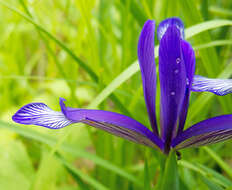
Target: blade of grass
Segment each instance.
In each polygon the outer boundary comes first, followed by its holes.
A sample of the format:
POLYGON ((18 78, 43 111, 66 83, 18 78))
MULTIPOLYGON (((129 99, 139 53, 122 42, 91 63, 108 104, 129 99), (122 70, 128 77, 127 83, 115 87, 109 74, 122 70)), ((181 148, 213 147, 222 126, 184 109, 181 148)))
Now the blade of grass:
MULTIPOLYGON (((125 171, 124 170, 108 161, 101 158, 93 154, 92 154, 80 149, 81 148, 74 147, 68 144, 65 143, 60 145, 59 150, 61 150, 69 153, 74 156, 79 157, 81 157, 92 161, 97 165, 98 165, 115 173, 139 186, 143 186, 143 184, 136 178, 132 175, 125 171)), ((0 122, 0 128, 4 128, 12 131, 27 138, 28 138, 41 142, 50 146, 51 147, 53 147, 57 145, 57 140, 49 136, 35 131, 27 127, 20 127, 20 128, 16 125, 11 124, 1 121, 0 122)))
POLYGON ((221 185, 225 187, 229 187, 231 186, 231 182, 226 178, 220 174, 208 168, 208 169, 199 164, 189 162, 185 160, 180 160, 179 162, 178 160, 178 165, 189 169, 196 172, 197 173, 203 176, 208 178, 219 185, 221 185))
POLYGON ((62 78, 45 77, 38 76, 34 75, 6 75, 8 76, 3 75, 1 77, 0 75, 0 79, 8 80, 6 79, 13 80, 37 80, 50 81, 63 80, 69 83, 75 83, 77 85, 87 85, 91 86, 95 88, 97 87, 97 84, 93 82, 77 81, 77 80, 62 78))
POLYGON ((98 77, 92 69, 84 62, 71 51, 64 43, 59 40, 48 31, 37 23, 32 19, 20 11, 13 7, 9 5, 9 4, 2 1, 0 1, 0 4, 12 11, 16 13, 29 22, 38 28, 38 30, 46 35, 57 44, 68 54, 88 73, 92 79, 96 82, 98 81, 98 77))
POLYGON ((137 2, 132 0, 131 2, 130 11, 133 15, 137 22, 140 26, 144 26, 143 25, 147 19, 147 17, 143 10, 141 8, 138 4, 137 2))
POLYGON ((226 26, 230 26, 232 25, 232 21, 230 20, 223 19, 220 19, 216 20, 212 20, 204 22, 194 25, 190 27, 185 30, 186 36, 187 40, 188 39, 201 33, 205 31, 221 27, 226 26))
POLYGON ((144 190, 151 190, 150 179, 149 169, 148 164, 146 159, 145 158, 144 171, 144 190))
MULTIPOLYGON (((98 78, 96 74, 92 71, 88 65, 87 65, 70 50, 65 44, 60 41, 45 29, 29 17, 25 15, 24 14, 13 7, 4 2, 0 1, 0 5, 1 4, 14 12, 18 14, 23 18, 35 26, 39 31, 44 33, 51 39, 67 52, 71 57, 85 69, 88 69, 85 71, 87 71, 95 82, 99 81, 98 80, 98 78)), ((113 93, 110 97, 115 103, 122 112, 129 116, 130 116, 130 112, 128 110, 113 93)), ((58 68, 62 70, 63 69, 59 67, 58 60, 55 58, 58 68)), ((56 57, 52 51, 52 50, 49 49, 53 56, 56 57)), ((25 3, 24 5, 23 3, 23 7, 26 7, 25 3)), ((27 8, 27 11, 25 12, 29 12, 27 8)), ((32 15, 30 13, 28 14, 32 15)), ((63 71, 62 74, 64 74, 63 71)), ((103 83, 102 85, 104 85, 103 83)))
POLYGON ((211 149, 208 147, 203 147, 203 148, 213 160, 215 160, 218 165, 228 174, 228 177, 229 175, 231 179, 232 177, 232 168, 224 161, 223 161, 221 157, 211 149))
POLYGON ((222 188, 213 182, 211 181, 207 178, 203 176, 200 176, 200 177, 204 183, 208 186, 209 190, 223 190, 223 188, 222 188))
POLYGON ((61 162, 68 170, 72 172, 72 176, 73 175, 77 178, 81 178, 81 180, 86 181, 86 183, 93 187, 94 189, 101 190, 109 190, 109 189, 97 181, 93 178, 83 172, 77 168, 70 164, 62 157, 61 156, 61 155, 56 156, 58 157, 58 158, 61 162))
POLYGON ((194 46, 194 50, 198 50, 200 49, 212 47, 217 46, 219 46, 232 45, 232 40, 215 40, 217 41, 213 41, 208 43, 201 44, 196 46, 194 46))
POLYGON ((174 151, 168 155, 165 165, 165 168, 164 173, 161 180, 162 180, 161 188, 162 190, 166 190, 170 188, 170 187, 174 190, 179 190, 179 177, 177 165, 176 156, 174 151))
MULTIPOLYGON (((36 26, 35 26, 37 31, 38 31, 39 36, 40 36, 44 43, 48 51, 52 57, 60 73, 63 77, 64 78, 66 79, 67 77, 66 73, 65 73, 63 68, 62 67, 62 66, 57 58, 57 57, 51 47, 50 47, 48 42, 46 38, 41 34, 40 29, 36 26)), ((33 19, 33 17, 24 1, 25 0, 20 0, 20 3, 24 9, 27 15, 32 19, 33 19)), ((71 96, 73 100, 77 103, 78 103, 78 102, 75 95, 75 88, 72 84, 68 83, 67 83, 69 87, 71 92, 71 96)))
POLYGON ((88 46, 90 46, 91 56, 92 62, 94 62, 94 69, 95 71, 99 71, 100 69, 100 65, 98 53, 98 47, 96 38, 94 30, 91 23, 92 16, 91 13, 91 4, 89 8, 88 5, 89 4, 82 0, 77 1, 78 6, 83 19, 87 27, 88 34, 88 46))
MULTIPOLYGON (((199 55, 201 59, 205 72, 211 77, 215 77, 216 74, 220 65, 219 66, 218 56, 215 49, 214 48, 211 48, 207 49, 203 49, 199 51, 199 55), (213 63, 215 64, 210 64, 213 63)), ((180 3, 181 6, 183 11, 183 15, 185 16, 186 23, 188 23, 190 25, 196 24, 203 21, 202 15, 201 14, 195 3, 194 5, 194 0, 190 0, 186 1, 185 0, 181 0, 180 3)), ((195 37, 194 39, 197 43, 201 43, 202 41, 206 43, 211 41, 211 37, 209 32, 205 32, 205 33, 195 37)))
POLYGON ((221 174, 212 169, 198 163, 197 162, 197 166, 203 170, 209 174, 207 175, 211 175, 215 178, 214 182, 217 183, 222 186, 227 187, 231 187, 232 185, 232 181, 231 181, 227 178, 221 174))
POLYGON ((231 17, 232 15, 232 11, 228 9, 226 9, 219 7, 214 6, 210 6, 209 10, 212 14, 213 13, 220 15, 229 16, 231 17))

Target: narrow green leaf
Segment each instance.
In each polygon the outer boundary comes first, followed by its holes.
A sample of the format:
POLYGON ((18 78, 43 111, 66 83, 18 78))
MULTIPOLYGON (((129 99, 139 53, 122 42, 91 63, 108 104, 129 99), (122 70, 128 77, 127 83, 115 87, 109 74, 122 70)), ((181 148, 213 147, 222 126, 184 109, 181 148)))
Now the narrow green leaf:
POLYGON ((232 186, 232 181, 231 181, 226 177, 220 173, 219 173, 216 171, 212 169, 198 163, 197 166, 206 172, 210 175, 214 177, 214 180, 211 181, 215 181, 214 182, 225 187, 229 187, 232 186))
MULTIPOLYGON (((74 156, 84 158, 92 161, 97 165, 98 165, 115 173, 139 186, 143 186, 143 184, 136 178, 135 177, 124 170, 108 161, 103 159, 99 157, 94 154, 91 154, 79 148, 77 148, 65 143, 64 143, 59 146, 59 148, 58 153, 60 149, 61 150, 69 153, 73 155, 74 156)), ((1 121, 0 122, 0 128, 5 128, 25 137, 38 141, 48 145, 52 147, 57 146, 57 140, 49 136, 35 131, 27 127, 20 127, 20 128, 16 125, 11 124, 1 121)))
POLYGON ((214 159, 223 170, 232 178, 232 169, 227 163, 223 161, 221 157, 211 149, 208 147, 203 147, 203 148, 209 155, 210 156, 214 159))
POLYGON ((148 165, 147 161, 145 158, 144 171, 144 190, 151 190, 150 177, 148 165))
POLYGON ((205 177, 201 176, 200 177, 204 183, 208 186, 209 190, 223 190, 223 188, 222 188, 216 184, 205 177))
POLYGON ((194 50, 198 50, 200 49, 212 47, 217 46, 232 45, 232 40, 215 40, 217 41, 212 41, 208 43, 201 44, 196 46, 194 46, 194 50))
POLYGON ((144 26, 143 25, 147 19, 147 18, 145 14, 141 8, 138 4, 137 2, 132 0, 131 3, 130 10, 136 20, 140 26, 144 26))
POLYGON ((63 165, 65 168, 74 179, 78 185, 81 190, 85 190, 90 188, 89 187, 86 183, 83 182, 82 178, 78 175, 72 170, 70 168, 63 164, 63 165))
POLYGON ((77 179, 80 178, 95 189, 100 190, 109 190, 109 189, 97 181, 93 178, 86 174, 80 170, 76 168, 70 164, 63 158, 59 155, 58 158, 64 166, 68 168, 77 179))
POLYGON ((212 20, 200 23, 201 24, 197 24, 190 27, 185 30, 186 36, 187 39, 192 37, 196 35, 205 31, 217 28, 224 26, 232 25, 232 21, 230 20, 225 20, 222 19, 218 20, 212 20))
POLYGON ((192 163, 184 160, 180 160, 178 163, 178 165, 189 169, 193 171, 194 171, 202 176, 209 178, 209 179, 215 183, 224 187, 228 187, 232 185, 232 182, 227 179, 227 178, 213 170, 209 168, 198 163, 192 163))
POLYGON ((209 11, 213 13, 215 13, 219 15, 230 16, 232 16, 232 11, 228 9, 226 9, 219 7, 214 6, 210 6, 209 11))
POLYGON ((107 86, 106 86, 90 104, 88 107, 89 108, 94 108, 98 105, 104 100, 116 89, 124 82, 127 80, 134 74, 138 71, 139 71, 139 64, 136 62, 131 65, 126 69, 119 75, 107 86))
POLYGON ((166 190, 172 188, 172 190, 179 190, 179 183, 178 170, 177 165, 176 156, 174 151, 170 152, 168 157, 166 161, 165 169, 164 174, 162 177, 162 181, 161 190, 166 190))
POLYGON ((62 42, 59 40, 48 31, 37 23, 34 20, 27 16, 26 15, 15 8, 6 3, 2 1, 0 1, 0 4, 4 6, 10 10, 16 13, 29 22, 38 28, 38 30, 44 33, 45 34, 52 40, 57 44, 67 53, 85 70, 91 77, 94 81, 98 81, 98 77, 90 67, 78 57, 62 42))
POLYGON ((201 4, 201 12, 204 20, 208 20, 208 15, 209 17, 208 12, 208 7, 209 9, 208 3, 209 5, 208 0, 204 0, 201 4))

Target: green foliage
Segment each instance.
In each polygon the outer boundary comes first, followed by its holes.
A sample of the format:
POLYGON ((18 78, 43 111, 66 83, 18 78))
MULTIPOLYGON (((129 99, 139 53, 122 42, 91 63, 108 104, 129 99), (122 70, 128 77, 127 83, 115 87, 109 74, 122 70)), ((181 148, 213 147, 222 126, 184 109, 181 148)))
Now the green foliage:
MULTIPOLYGON (((187 40, 192 44, 196 51, 196 73, 207 76, 228 78, 232 76, 231 51, 232 1, 184 0, 169 1, 165 0, 117 0, 113 1, 103 0, 94 1, 90 0, 23 0, 15 1, 0 1, 0 97, 1 101, 0 108, 0 189, 9 190, 42 190, 68 190, 105 189, 138 190, 143 189, 150 190, 160 188, 166 189, 171 185, 177 189, 210 189, 216 190, 232 188, 232 164, 231 141, 200 149, 189 149, 182 151, 182 160, 176 162, 174 152, 167 159, 154 150, 143 147, 80 124, 54 131, 34 126, 24 126, 12 124, 11 117, 18 108, 30 102, 43 102, 55 109, 59 109, 58 98, 63 97, 67 99, 69 105, 76 107, 96 108, 124 113, 149 126, 142 89, 142 85, 137 58, 137 43, 139 34, 145 20, 150 19, 155 19, 157 24, 166 17, 177 16, 181 18, 185 24, 187 40), (176 177, 180 179, 175 187, 176 177)), ((210 116, 232 113, 231 106, 231 94, 224 97, 217 97, 208 93, 192 93, 189 112, 186 127, 210 116)), ((156 38, 156 47, 155 54, 158 58, 158 43, 156 38)), ((159 106, 159 97, 157 97, 157 106, 159 106)))
POLYGON ((161 186, 160 188, 157 189, 165 190, 170 188, 170 187, 174 190, 179 190, 179 180, 177 164, 175 152, 174 151, 170 153, 166 161, 163 177, 162 175, 161 186))

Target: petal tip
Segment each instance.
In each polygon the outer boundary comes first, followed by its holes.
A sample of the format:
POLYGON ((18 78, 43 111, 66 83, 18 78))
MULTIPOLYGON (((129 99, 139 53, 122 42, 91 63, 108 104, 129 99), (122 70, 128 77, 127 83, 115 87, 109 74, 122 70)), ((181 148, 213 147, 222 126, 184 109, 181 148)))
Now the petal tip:
POLYGON ((66 116, 66 106, 64 102, 66 101, 66 99, 61 97, 60 96, 59 101, 60 107, 63 114, 66 116))
POLYGON ((153 20, 147 20, 144 24, 143 28, 142 29, 141 35, 140 36, 142 36, 142 34, 143 34, 150 31, 154 32, 155 28, 155 21, 153 20))
POLYGON ((207 78, 199 75, 195 75, 194 77, 193 84, 191 88, 192 91, 199 92, 204 92, 204 91, 213 93, 217 95, 222 96, 232 93, 232 79, 220 79, 216 78, 216 79, 211 78, 207 78))
POLYGON ((184 25, 181 19, 177 17, 173 17, 166 19, 161 22, 158 27, 157 32, 158 37, 159 41, 161 40, 163 36, 166 32, 169 27, 170 26, 175 25, 179 31, 181 36, 181 39, 184 39, 184 25))
POLYGON ((27 125, 35 125, 42 126, 47 128, 56 129, 62 128, 68 125, 72 124, 72 122, 66 118, 64 114, 63 113, 54 111, 47 106, 46 104, 42 103, 31 103, 22 107, 12 116, 12 120, 17 123, 27 125))
POLYGON ((149 24, 150 25, 155 25, 155 21, 150 19, 149 19, 145 22, 144 26, 149 24))

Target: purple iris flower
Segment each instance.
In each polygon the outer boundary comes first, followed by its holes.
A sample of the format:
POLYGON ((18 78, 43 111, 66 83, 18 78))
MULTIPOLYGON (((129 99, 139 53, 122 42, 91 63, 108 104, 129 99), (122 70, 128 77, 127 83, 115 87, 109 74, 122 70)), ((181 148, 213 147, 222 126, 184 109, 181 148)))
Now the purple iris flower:
POLYGON ((83 109, 66 107, 64 103, 64 99, 60 97, 60 102, 61 112, 54 111, 46 105, 42 103, 34 103, 28 104, 19 109, 12 118, 15 122, 28 125, 32 124, 54 129, 62 128, 74 123, 83 123, 98 128, 125 139, 154 148, 158 148, 167 155, 171 149, 178 150, 184 148, 210 144, 222 141, 232 137, 232 115, 224 115, 208 119, 200 122, 184 130, 185 122, 188 110, 189 99, 191 91, 208 91, 220 95, 224 95, 232 92, 232 84, 231 80, 215 79, 211 79, 199 76, 194 76, 195 68, 195 57, 194 52, 191 46, 184 38, 184 27, 182 21, 178 18, 169 18, 160 23, 157 33, 160 42, 159 53, 159 74, 161 94, 160 123, 160 127, 158 127, 157 122, 155 106, 156 93, 156 68, 154 54, 154 44, 155 22, 150 19, 145 23, 141 32, 138 44, 138 58, 141 71, 145 101, 152 131, 136 120, 127 116, 117 113, 107 111, 83 109))

